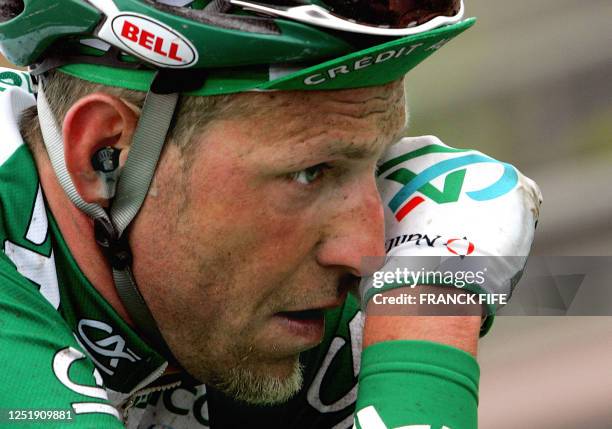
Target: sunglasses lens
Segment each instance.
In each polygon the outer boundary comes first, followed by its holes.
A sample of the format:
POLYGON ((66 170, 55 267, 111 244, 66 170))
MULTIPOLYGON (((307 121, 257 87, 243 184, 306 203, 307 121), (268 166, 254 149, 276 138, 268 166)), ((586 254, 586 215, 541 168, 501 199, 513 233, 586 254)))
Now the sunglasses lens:
POLYGON ((268 5, 284 8, 289 8, 307 5, 317 5, 322 7, 332 14, 340 18, 361 24, 391 29, 403 29, 415 27, 426 23, 437 17, 453 18, 458 16, 462 6, 462 0, 262 0, 255 0, 251 4, 264 6, 268 5))
POLYGON ((393 28, 407 28, 423 24, 438 16, 453 17, 459 13, 461 5, 461 0, 326 0, 325 3, 333 14, 364 24, 393 28))

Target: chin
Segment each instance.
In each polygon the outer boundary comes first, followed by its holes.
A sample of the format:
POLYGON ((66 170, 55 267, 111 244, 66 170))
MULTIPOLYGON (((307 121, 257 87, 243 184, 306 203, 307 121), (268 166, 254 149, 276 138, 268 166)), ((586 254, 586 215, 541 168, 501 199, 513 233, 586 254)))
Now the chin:
POLYGON ((272 364, 260 362, 243 362, 235 366, 223 368, 216 376, 212 377, 208 383, 233 399, 255 405, 272 405, 285 403, 301 390, 303 382, 303 369, 299 361, 299 355, 289 360, 278 361, 272 364))

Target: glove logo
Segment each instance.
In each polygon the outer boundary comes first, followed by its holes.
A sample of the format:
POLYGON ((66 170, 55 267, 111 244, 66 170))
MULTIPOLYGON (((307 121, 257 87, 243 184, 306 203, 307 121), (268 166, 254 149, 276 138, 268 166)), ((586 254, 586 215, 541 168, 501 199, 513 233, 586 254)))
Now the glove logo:
POLYGON ((388 204, 398 222, 402 221, 408 214, 425 201, 425 197, 438 204, 454 203, 458 201, 464 186, 465 176, 469 166, 481 163, 496 163, 503 166, 503 174, 498 180, 483 189, 467 191, 464 193, 471 199, 477 201, 487 201, 503 196, 512 190, 518 182, 518 175, 515 169, 509 164, 501 162, 477 152, 470 150, 456 149, 440 145, 432 144, 389 160, 380 166, 378 173, 379 178, 388 171, 394 169, 391 173, 387 174, 384 179, 394 181, 402 185, 401 189, 392 197, 388 204), (417 173, 403 166, 409 161, 433 153, 466 153, 459 156, 442 160, 417 173), (442 191, 432 185, 431 181, 446 174, 442 191), (422 195, 415 195, 418 191, 422 195))
POLYGON ((475 248, 474 244, 469 241, 466 237, 461 238, 453 238, 448 240, 445 244, 446 247, 449 252, 462 258, 471 254, 474 252, 475 248))

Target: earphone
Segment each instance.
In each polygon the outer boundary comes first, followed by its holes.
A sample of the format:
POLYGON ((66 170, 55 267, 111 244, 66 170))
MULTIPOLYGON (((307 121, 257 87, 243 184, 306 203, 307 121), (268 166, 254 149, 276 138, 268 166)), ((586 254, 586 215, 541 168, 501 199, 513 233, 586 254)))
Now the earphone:
POLYGON ((105 147, 95 152, 91 160, 92 165, 95 170, 107 174, 117 169, 119 165, 119 156, 121 151, 112 147, 105 147))
POLYGON ((121 170, 119 167, 119 159, 121 150, 109 146, 96 151, 92 157, 91 162, 93 168, 101 178, 104 185, 103 193, 103 197, 107 199, 113 198, 116 190, 116 186, 121 170))

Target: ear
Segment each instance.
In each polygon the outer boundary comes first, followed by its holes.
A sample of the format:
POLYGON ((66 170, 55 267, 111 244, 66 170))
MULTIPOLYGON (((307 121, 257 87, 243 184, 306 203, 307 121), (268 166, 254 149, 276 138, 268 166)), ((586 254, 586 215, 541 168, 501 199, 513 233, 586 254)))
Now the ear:
POLYGON ((123 100, 111 95, 98 92, 84 97, 74 104, 67 113, 63 125, 64 151, 67 170, 78 192, 83 200, 89 203, 96 203, 105 207, 108 206, 106 183, 94 169, 92 165, 92 157, 99 150, 108 146, 121 150, 119 162, 121 168, 125 162, 138 120, 138 113, 123 100))

